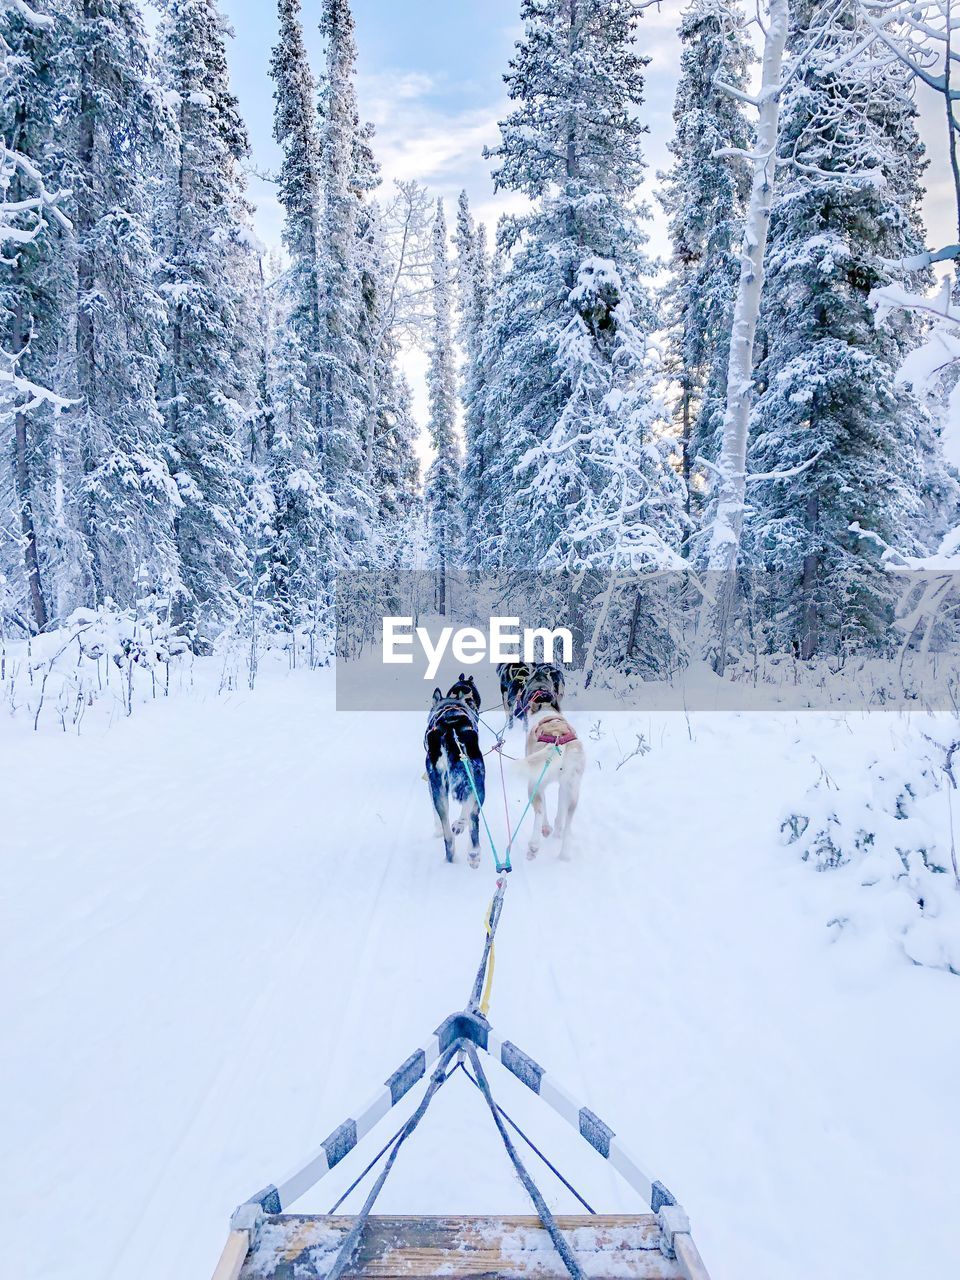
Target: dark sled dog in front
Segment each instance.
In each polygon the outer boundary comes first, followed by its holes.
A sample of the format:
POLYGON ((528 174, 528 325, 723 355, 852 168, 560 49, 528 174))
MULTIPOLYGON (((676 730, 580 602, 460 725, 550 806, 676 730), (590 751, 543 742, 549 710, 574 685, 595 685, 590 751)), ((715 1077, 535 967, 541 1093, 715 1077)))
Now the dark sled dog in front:
POLYGON ((532 663, 513 662, 498 664, 502 702, 509 724, 521 719, 526 724, 530 694, 537 689, 554 694, 559 704, 563 697, 565 684, 564 672, 557 664, 550 662, 532 663))
POLYGON ((555 663, 539 663, 532 666, 516 705, 514 713, 515 718, 527 725, 531 716, 541 704, 555 704, 558 710, 561 705, 565 684, 563 672, 555 663))
POLYGON ((471 706, 478 715, 481 709, 481 696, 473 676, 466 676, 461 672, 457 680, 448 691, 447 697, 461 701, 471 706))
POLYGON ((528 684, 535 687, 552 687, 557 699, 558 704, 562 702, 565 689, 565 679, 563 669, 554 662, 543 662, 533 665, 528 684))
POLYGON ((435 689, 424 742, 426 754, 426 773, 434 808, 444 840, 446 860, 454 861, 455 839, 469 825, 468 862, 473 867, 478 867, 480 858, 479 830, 480 810, 485 798, 485 768, 478 735, 479 694, 475 703, 453 695, 460 685, 459 681, 444 698, 439 688, 435 689), (460 816, 452 823, 450 818, 450 798, 460 803, 460 816))
POLYGON ((499 663, 497 668, 500 684, 502 702, 508 725, 520 716, 519 707, 522 699, 523 691, 532 671, 532 665, 522 662, 499 663))

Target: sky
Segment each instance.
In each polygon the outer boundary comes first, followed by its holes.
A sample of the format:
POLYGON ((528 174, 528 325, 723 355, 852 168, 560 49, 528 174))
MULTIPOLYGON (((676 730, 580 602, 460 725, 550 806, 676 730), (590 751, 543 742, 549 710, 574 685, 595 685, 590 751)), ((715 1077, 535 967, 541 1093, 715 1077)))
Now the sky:
MULTIPOLYGON (((522 200, 494 191, 483 146, 496 146, 499 136, 497 124, 508 108, 502 77, 522 28, 519 20, 520 0, 353 0, 358 50, 357 88, 361 117, 376 125, 375 150, 385 180, 416 178, 448 202, 448 224, 460 190, 467 190, 475 215, 493 228, 500 213, 522 206, 522 200)), ((251 138, 249 193, 256 206, 256 229, 268 247, 279 243, 282 219, 273 184, 263 176, 277 170, 280 154, 272 139, 273 89, 269 74, 270 52, 276 40, 276 6, 273 0, 220 0, 220 7, 234 28, 228 51, 232 80, 251 138)), ((665 0, 644 12, 639 29, 639 46, 651 59, 646 75, 646 99, 640 112, 650 128, 646 148, 651 251, 661 256, 669 252, 664 217, 653 197, 657 171, 667 167, 680 48, 675 28, 686 0, 665 0)), ((921 130, 929 160, 925 214, 932 246, 954 241, 952 195, 944 136, 935 95, 920 98, 921 130)), ((322 65, 322 44, 317 30, 320 0, 302 0, 305 35, 315 73, 322 65)), ((422 354, 412 352, 405 361, 414 386, 416 416, 423 417, 422 354)))

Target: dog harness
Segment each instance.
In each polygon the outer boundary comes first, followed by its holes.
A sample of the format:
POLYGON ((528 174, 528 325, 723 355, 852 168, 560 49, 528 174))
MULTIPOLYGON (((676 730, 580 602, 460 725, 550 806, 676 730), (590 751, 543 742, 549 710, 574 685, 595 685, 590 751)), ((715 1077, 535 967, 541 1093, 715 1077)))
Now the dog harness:
POLYGON ((448 722, 462 722, 465 716, 475 732, 477 728, 477 716, 472 706, 459 700, 451 699, 445 699, 439 702, 429 718, 427 732, 435 729, 448 722))
POLYGON ((521 699, 522 709, 525 714, 529 714, 539 701, 552 700, 557 696, 552 690, 538 688, 531 691, 529 698, 521 699))
POLYGON ((558 746, 563 746, 577 739, 576 733, 562 715, 548 717, 538 726, 536 742, 558 746))

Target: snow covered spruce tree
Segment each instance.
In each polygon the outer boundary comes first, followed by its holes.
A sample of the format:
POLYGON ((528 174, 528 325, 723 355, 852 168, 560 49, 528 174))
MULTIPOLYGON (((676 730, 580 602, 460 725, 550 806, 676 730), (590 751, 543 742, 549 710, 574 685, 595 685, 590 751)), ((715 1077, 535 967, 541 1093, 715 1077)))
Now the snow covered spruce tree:
POLYGON ((414 537, 409 526, 419 494, 419 468, 414 448, 418 430, 412 415, 410 389, 399 367, 402 343, 424 339, 432 290, 432 250, 429 212, 431 203, 424 188, 415 181, 395 182, 392 195, 382 202, 371 197, 380 175, 371 148, 373 129, 369 125, 359 132, 355 153, 354 188, 361 199, 357 223, 360 306, 359 340, 364 362, 366 422, 364 432, 366 478, 373 505, 373 536, 369 549, 370 563, 386 568, 389 578, 399 567, 409 567, 414 537))
POLYGON ((6 615, 24 630, 43 630, 56 606, 46 574, 56 571, 56 551, 64 545, 57 528, 57 412, 65 406, 53 389, 58 383, 58 284, 64 272, 63 235, 70 227, 57 205, 63 201, 56 176, 62 171, 63 157, 58 146, 57 107, 59 96, 59 31, 52 16, 6 4, 0 10, 0 308, 0 577, 5 580, 6 615))
MULTIPOLYGON (((628 0, 526 0, 521 11, 526 28, 506 80, 516 108, 502 124, 496 187, 524 193, 535 202, 532 213, 501 224, 501 247, 513 255, 493 292, 486 324, 484 410, 498 437, 488 441, 490 484, 484 522, 493 562, 505 567, 594 571, 601 575, 670 564, 681 533, 683 496, 661 433, 646 336, 654 322, 642 277, 649 272, 636 193, 643 169, 640 141, 644 129, 635 112, 642 98, 644 58, 636 50, 637 7, 628 0)), ((569 600, 571 621, 584 618, 578 600, 569 600)), ((599 589, 596 575, 583 590, 599 589)))
POLYGON ((275 309, 280 332, 272 353, 271 404, 272 425, 267 466, 275 505, 275 544, 272 555, 272 589, 281 626, 290 630, 308 620, 326 574, 330 552, 328 513, 321 472, 320 345, 318 243, 320 222, 319 129, 315 106, 316 89, 307 56, 300 16, 300 0, 278 0, 279 36, 270 61, 275 87, 274 136, 283 153, 277 192, 284 211, 283 241, 289 264, 274 286, 282 297, 275 309))
POLYGON ((365 419, 363 430, 364 478, 372 505, 372 522, 367 555, 373 565, 396 570, 404 561, 404 545, 410 541, 407 525, 418 486, 418 469, 413 447, 417 432, 410 410, 410 391, 398 366, 401 335, 410 320, 410 290, 423 258, 426 233, 419 188, 399 186, 394 200, 385 208, 370 197, 381 179, 371 146, 373 127, 369 124, 359 131, 355 140, 353 188, 358 199, 356 255, 359 293, 359 344, 363 362, 365 419))
POLYGON ((738 0, 693 0, 683 13, 678 35, 684 47, 673 115, 677 130, 669 146, 674 161, 658 196, 668 218, 672 249, 669 280, 661 297, 669 328, 668 370, 679 388, 676 411, 681 440, 682 473, 687 489, 688 508, 700 509, 703 485, 691 483, 698 455, 712 461, 717 457, 725 400, 730 328, 740 266, 737 253, 750 183, 746 168, 721 154, 726 147, 748 148, 751 132, 741 104, 717 82, 744 92, 752 54, 738 0))
POLYGON ((434 455, 426 476, 425 489, 428 529, 427 564, 436 573, 435 604, 438 614, 446 614, 448 605, 449 574, 456 567, 460 544, 460 454, 456 425, 456 376, 450 272, 448 259, 447 230, 442 199, 438 199, 433 228, 433 325, 427 378, 429 401, 429 432, 434 455))
POLYGON ((419 503, 420 478, 415 446, 419 430, 412 411, 412 396, 409 383, 393 362, 385 362, 378 389, 378 407, 373 446, 372 476, 376 503, 376 553, 378 566, 388 570, 412 567, 409 552, 412 538, 411 523, 419 503))
POLYGON ((63 446, 66 499, 83 540, 76 604, 99 605, 109 599, 129 607, 145 592, 176 593, 181 577, 174 528, 184 502, 168 465, 169 457, 156 391, 164 349, 166 309, 152 276, 151 208, 166 117, 156 84, 149 74, 147 44, 139 6, 129 0, 75 0, 64 23, 63 62, 71 83, 61 107, 72 152, 65 181, 73 194, 67 209, 74 226, 72 296, 63 300, 71 376, 64 389, 77 402, 63 446))
POLYGON ((455 234, 457 298, 459 317, 458 339, 465 358, 462 376, 462 393, 464 436, 464 460, 461 501, 464 533, 461 557, 464 567, 476 569, 482 568, 482 543, 475 535, 486 500, 487 475, 483 410, 483 377, 482 342, 489 287, 489 272, 484 225, 475 226, 466 191, 460 193, 455 234))
POLYGON ((916 131, 916 110, 904 68, 873 45, 861 49, 865 36, 854 0, 842 5, 806 1, 795 6, 790 43, 805 61, 783 96, 780 151, 784 180, 772 213, 763 312, 765 354, 757 370, 762 391, 756 406, 750 469, 759 475, 780 469, 790 476, 752 484, 746 545, 755 564, 774 571, 768 603, 774 648, 794 647, 803 658, 887 642, 895 587, 879 565, 875 546, 849 532, 854 521, 910 555, 923 550, 923 539, 943 532, 943 502, 952 492, 932 422, 914 398, 894 381, 904 354, 917 339, 916 326, 905 316, 897 325, 874 325, 869 292, 891 281, 891 262, 912 256, 923 247, 919 215, 923 150, 916 131))
POLYGON ((243 542, 244 576, 239 585, 239 593, 243 598, 239 626, 247 629, 250 657, 249 682, 255 682, 261 636, 284 630, 274 586, 274 558, 277 546, 276 501, 271 465, 275 430, 273 392, 274 354, 277 341, 279 298, 269 256, 252 248, 240 254, 237 264, 245 301, 238 330, 238 346, 249 364, 246 370, 249 400, 245 403, 240 442, 244 501, 238 521, 243 542))
MULTIPOLYGON (((377 202, 363 205, 358 225, 358 252, 360 291, 360 344, 364 362, 366 419, 363 440, 365 477, 372 503, 372 523, 367 554, 372 565, 391 571, 405 565, 405 546, 409 541, 408 521, 417 495, 419 473, 414 451, 417 429, 411 413, 410 389, 398 366, 404 306, 404 276, 409 266, 407 256, 419 231, 409 224, 397 243, 392 238, 390 220, 377 202)), ((369 158, 360 172, 375 173, 367 144, 360 151, 369 158)), ((359 191, 371 187, 369 180, 359 191)))
POLYGON ((320 96, 320 147, 319 178, 322 213, 319 242, 319 325, 318 332, 319 422, 326 499, 329 505, 332 568, 365 566, 375 534, 375 514, 369 465, 371 456, 366 443, 374 416, 370 408, 361 335, 363 327, 361 232, 362 197, 372 181, 371 164, 361 151, 368 134, 360 129, 354 82, 356 54, 353 19, 348 0, 324 0, 319 28, 326 41, 325 73, 320 96))
POLYGON ((160 381, 160 404, 171 465, 182 501, 175 522, 183 585, 178 612, 192 629, 214 634, 236 615, 239 586, 246 576, 240 527, 244 502, 243 447, 249 408, 256 396, 257 363, 254 348, 249 273, 243 269, 249 252, 239 162, 247 150, 247 135, 228 81, 223 19, 212 0, 167 0, 159 42, 158 75, 173 122, 164 164, 157 221, 160 263, 159 286, 169 314, 160 381))

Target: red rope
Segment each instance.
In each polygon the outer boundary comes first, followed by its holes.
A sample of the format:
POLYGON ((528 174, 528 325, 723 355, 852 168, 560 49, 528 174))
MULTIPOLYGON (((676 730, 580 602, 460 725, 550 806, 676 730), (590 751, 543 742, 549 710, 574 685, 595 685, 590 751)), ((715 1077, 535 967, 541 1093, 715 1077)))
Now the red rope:
MULTIPOLYGON (((510 829, 511 831, 510 821, 503 762, 503 752, 499 752, 501 783, 504 803, 506 823, 506 829, 508 841, 510 841, 510 829)), ((508 852, 510 847, 508 843, 508 852)))
POLYGON ((518 759, 503 751, 503 735, 506 731, 507 723, 490 749, 484 753, 484 758, 494 752, 498 753, 501 781, 501 786, 504 804, 507 837, 511 844, 510 834, 511 829, 508 800, 505 781, 503 758, 506 754, 508 759, 514 760, 518 759))

